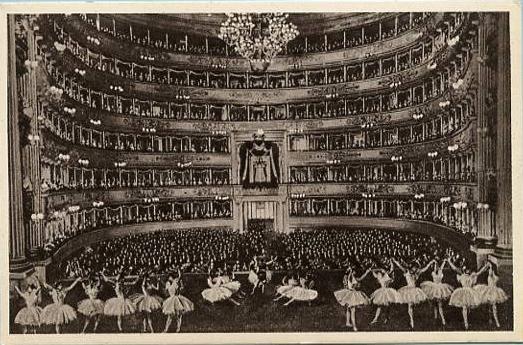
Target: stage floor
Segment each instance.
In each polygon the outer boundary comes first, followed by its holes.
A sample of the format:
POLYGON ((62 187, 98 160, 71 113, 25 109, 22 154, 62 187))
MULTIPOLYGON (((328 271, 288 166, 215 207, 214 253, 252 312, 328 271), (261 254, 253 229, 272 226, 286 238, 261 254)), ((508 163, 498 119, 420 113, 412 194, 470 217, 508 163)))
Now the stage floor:
MULTIPOLYGON (((312 304, 297 302, 285 307, 282 302, 273 302, 274 286, 281 282, 281 275, 275 274, 273 280, 264 295, 256 294, 239 300, 243 304, 238 306, 225 302, 212 305, 204 301, 200 294, 205 287, 205 276, 185 276, 186 289, 183 294, 195 303, 195 310, 183 317, 182 332, 352 332, 352 329, 345 326, 345 309, 337 303, 332 292, 341 288, 342 272, 322 272, 317 275, 316 285, 320 295, 312 304)), ((512 297, 505 303, 497 307, 501 326, 500 330, 488 321, 489 312, 487 306, 481 306, 471 311, 469 319, 470 327, 469 331, 513 330, 512 287, 512 278, 503 274, 499 285, 512 297)), ((407 311, 406 305, 392 305, 389 323, 385 324, 382 321, 374 325, 369 324, 375 314, 375 306, 370 305, 359 308, 357 312, 357 323, 360 332, 403 331, 411 331, 407 311)), ((415 307, 415 331, 464 331, 460 308, 445 306, 447 326, 443 327, 438 320, 434 320, 433 310, 427 302, 415 307)), ((138 314, 124 318, 124 333, 142 333, 142 321, 138 314)), ((103 317, 96 333, 117 333, 116 318, 103 317)), ((65 300, 73 307, 85 296, 81 287, 76 287, 65 300)), ((11 333, 21 333, 20 327, 13 324, 14 317, 22 302, 19 298, 16 304, 11 300, 11 333)), ((83 326, 83 317, 79 314, 79 319, 63 328, 63 333, 78 333, 83 326)), ((163 330, 166 317, 160 312, 152 314, 155 331, 163 330)), ((373 278, 365 278, 363 289, 369 296, 377 286, 373 278)), ((242 283, 242 290, 249 292, 251 286, 243 275, 239 279, 242 283)), ((42 326, 38 333, 54 333, 54 326, 42 326)), ((105 289, 100 297, 105 300, 110 297, 111 289, 105 289)), ((404 279, 398 276, 393 287, 401 287, 404 279)), ((43 305, 50 303, 49 297, 45 294, 43 305)), ((451 278, 448 282, 456 286, 451 278)), ((176 328, 172 324, 171 333, 176 328)), ((90 327, 87 332, 93 332, 90 327)))

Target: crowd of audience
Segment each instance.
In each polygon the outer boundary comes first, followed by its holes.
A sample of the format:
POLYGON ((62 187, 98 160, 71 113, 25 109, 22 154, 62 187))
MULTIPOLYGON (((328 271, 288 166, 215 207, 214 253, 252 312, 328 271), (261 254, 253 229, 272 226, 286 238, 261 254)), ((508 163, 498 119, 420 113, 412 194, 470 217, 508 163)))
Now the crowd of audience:
POLYGON ((437 257, 459 256, 458 252, 442 242, 425 235, 387 230, 353 230, 340 228, 318 229, 307 231, 297 230, 288 234, 269 234, 259 230, 253 230, 242 233, 228 229, 216 228, 196 228, 198 229, 167 230, 151 233, 135 235, 104 241, 82 250, 60 264, 60 270, 65 278, 88 276, 90 272, 106 271, 106 275, 114 275, 123 269, 127 274, 132 275, 145 271, 163 273, 182 267, 188 272, 203 273, 225 266, 230 267, 234 271, 247 271, 254 256, 270 256, 273 261, 268 269, 274 270, 306 270, 341 269, 347 267, 348 263, 369 267, 382 265, 393 257, 406 262, 416 262, 422 265, 437 257))
POLYGON ((294 166, 290 167, 290 172, 289 179, 291 183, 318 183, 333 182, 337 183, 348 182, 406 182, 411 181, 415 182, 426 181, 461 182, 474 182, 476 177, 475 170, 475 166, 472 154, 464 154, 459 156, 455 156, 441 157, 437 160, 425 159, 407 161, 403 161, 398 163, 391 162, 381 163, 368 163, 352 162, 351 164, 343 163, 323 165, 316 165, 294 166))
POLYGON ((470 238, 474 238, 477 231, 477 208, 464 202, 455 203, 439 200, 423 200, 423 197, 416 200, 397 199, 380 197, 371 192, 363 192, 361 198, 319 197, 314 198, 308 197, 291 199, 290 206, 290 217, 317 217, 340 216, 352 216, 407 219, 429 221, 447 226, 465 235, 470 238))
POLYGON ((211 200, 175 201, 168 202, 162 201, 132 205, 120 205, 116 207, 104 206, 57 212, 45 223, 45 250, 48 255, 52 254, 64 241, 83 233, 106 227, 153 222, 183 221, 192 220, 220 219, 232 217, 232 206, 230 200, 211 199, 211 200))
POLYGON ((42 178, 41 187, 43 192, 56 191, 100 189, 110 190, 121 188, 148 188, 182 186, 206 186, 213 185, 215 186, 226 185, 230 184, 230 169, 210 167, 209 168, 197 167, 174 169, 159 169, 155 168, 147 169, 129 169, 78 167, 56 164, 42 164, 41 173, 42 178))

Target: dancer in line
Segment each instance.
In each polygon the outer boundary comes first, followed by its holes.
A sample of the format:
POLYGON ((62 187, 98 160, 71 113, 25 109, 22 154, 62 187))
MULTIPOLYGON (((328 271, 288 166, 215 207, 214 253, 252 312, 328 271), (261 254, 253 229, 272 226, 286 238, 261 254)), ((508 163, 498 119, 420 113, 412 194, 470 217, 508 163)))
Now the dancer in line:
POLYGON ((500 323, 498 318, 497 305, 506 302, 508 299, 508 297, 504 291, 496 285, 499 279, 496 267, 490 260, 487 264, 488 272, 487 285, 479 284, 474 286, 474 290, 478 293, 480 300, 480 304, 487 304, 491 307, 489 311, 489 322, 491 322, 493 317, 497 328, 500 328, 500 323))
POLYGON ((398 291, 401 299, 401 303, 407 304, 410 323, 411 328, 414 329, 414 313, 413 306, 417 304, 421 303, 427 300, 427 296, 422 289, 416 286, 416 283, 419 278, 421 274, 428 270, 433 263, 432 261, 424 267, 420 269, 415 266, 416 265, 411 265, 409 269, 407 269, 400 264, 397 260, 393 259, 392 260, 396 265, 403 273, 406 281, 406 286, 401 287, 398 291))
POLYGON ((80 280, 82 278, 77 278, 71 285, 66 288, 64 288, 61 282, 56 283, 55 288, 45 283, 42 284, 49 292, 50 296, 52 297, 53 303, 46 306, 42 312, 42 323, 55 326, 55 330, 57 334, 61 334, 61 326, 75 320, 77 316, 76 311, 69 305, 64 303, 64 300, 68 292, 72 290, 80 280))
POLYGON ((223 301, 227 300, 236 305, 240 305, 240 303, 235 300, 232 296, 232 292, 228 289, 222 285, 222 279, 214 272, 210 272, 207 281, 209 288, 203 290, 201 294, 203 298, 212 304, 219 301, 223 301))
POLYGON ((41 323, 42 308, 37 305, 39 301, 39 295, 41 287, 37 279, 35 284, 29 284, 26 290, 22 292, 15 284, 15 289, 17 292, 23 299, 25 303, 25 307, 20 310, 15 317, 14 322, 22 326, 22 330, 25 335, 28 331, 32 331, 33 334, 36 334, 37 327, 39 327, 41 323))
POLYGON ((335 291, 334 295, 336 299, 341 305, 346 307, 346 327, 352 327, 354 331, 358 331, 356 323, 356 307, 367 304, 369 303, 369 299, 364 292, 358 290, 360 283, 371 271, 370 269, 366 270, 364 274, 357 278, 352 267, 349 265, 343 279, 343 289, 335 291))
POLYGON ((86 330, 91 321, 94 320, 94 325, 93 332, 96 332, 100 319, 104 312, 104 302, 97 297, 99 293, 101 284, 99 278, 97 277, 85 283, 82 280, 82 286, 84 291, 88 298, 85 299, 79 302, 78 307, 78 312, 85 316, 85 320, 83 328, 81 333, 85 333, 86 330))
POLYGON ((460 268, 456 267, 450 260, 446 260, 451 268, 457 273, 457 280, 462 286, 454 290, 450 298, 449 305, 457 307, 462 309, 462 314, 465 330, 469 329, 468 315, 470 309, 478 306, 481 302, 478 292, 473 288, 476 283, 478 276, 484 272, 488 268, 486 264, 478 272, 473 272, 464 265, 460 268))
POLYGON ((154 290, 159 291, 159 284, 157 281, 156 285, 151 282, 151 278, 147 274, 142 277, 142 281, 141 286, 142 293, 131 296, 131 301, 136 305, 137 309, 142 315, 143 333, 147 332, 147 328, 149 328, 150 332, 154 334, 154 330, 151 315, 155 310, 159 310, 162 306, 162 298, 152 293, 154 290))
MULTIPOLYGON (((104 314, 110 316, 116 316, 117 320, 117 326, 119 331, 122 332, 122 317, 129 315, 134 314, 136 310, 135 304, 129 299, 125 297, 123 289, 125 284, 125 280, 122 277, 123 272, 120 272, 116 278, 117 279, 111 279, 105 276, 104 272, 100 272, 104 281, 112 285, 116 296, 106 301, 104 308, 104 314)), ((129 285, 133 285, 138 282, 139 278, 138 278, 129 285)))
POLYGON ((185 313, 190 312, 194 310, 194 303, 179 293, 183 290, 182 275, 181 271, 178 271, 177 278, 170 274, 166 283, 166 289, 170 297, 163 302, 162 311, 167 316, 166 325, 165 323, 164 333, 168 332, 170 326, 174 317, 176 321, 176 332, 180 332, 182 322, 182 318, 185 313))
POLYGON ((448 299, 451 295, 453 291, 453 287, 448 284, 442 282, 444 277, 443 269, 444 269, 446 263, 445 259, 440 266, 435 260, 433 262, 432 281, 425 281, 420 284, 421 289, 423 290, 433 305, 434 315, 434 319, 438 319, 438 312, 440 317, 442 325, 445 326, 446 324, 446 319, 444 313, 443 306, 443 302, 448 299))
POLYGON ((401 299, 399 293, 395 289, 388 287, 393 280, 390 276, 393 272, 394 267, 391 261, 389 271, 385 271, 384 269, 375 269, 371 271, 373 275, 376 279, 381 287, 374 291, 370 297, 372 303, 377 306, 376 313, 371 323, 372 324, 377 323, 382 310, 384 310, 385 318, 384 323, 387 323, 390 313, 390 305, 396 303, 400 303, 401 299))

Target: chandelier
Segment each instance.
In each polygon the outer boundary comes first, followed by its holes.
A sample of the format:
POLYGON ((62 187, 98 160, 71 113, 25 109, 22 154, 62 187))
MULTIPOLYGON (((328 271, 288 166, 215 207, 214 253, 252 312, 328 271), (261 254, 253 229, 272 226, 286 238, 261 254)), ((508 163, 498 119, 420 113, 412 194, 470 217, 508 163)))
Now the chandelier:
POLYGON ((241 56, 249 60, 252 70, 258 72, 262 72, 267 69, 272 59, 285 47, 287 43, 295 38, 299 33, 296 25, 287 21, 289 15, 280 13, 229 13, 225 22, 221 24, 219 36, 225 43, 233 47, 236 52, 241 56))

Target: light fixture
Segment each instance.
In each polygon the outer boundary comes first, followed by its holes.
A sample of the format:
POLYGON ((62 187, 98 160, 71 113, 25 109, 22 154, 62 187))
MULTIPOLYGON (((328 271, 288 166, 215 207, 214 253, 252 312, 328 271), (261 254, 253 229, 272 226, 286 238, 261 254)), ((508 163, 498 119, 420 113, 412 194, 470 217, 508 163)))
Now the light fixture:
POLYGON ((401 156, 392 156, 391 159, 391 161, 395 162, 398 161, 402 161, 403 157, 401 156))
POLYGON ((456 144, 448 146, 448 148, 447 148, 449 152, 453 152, 457 150, 458 150, 459 146, 456 144))
POLYGON ((281 13, 229 13, 226 20, 221 24, 219 38, 232 47, 241 56, 248 59, 252 70, 256 72, 261 72, 266 71, 271 61, 286 45, 289 42, 298 36, 299 32, 296 25, 287 21, 289 15, 281 13))
POLYGON ((301 199, 306 197, 307 196, 303 193, 292 193, 291 196, 292 199, 301 199))

